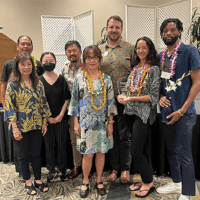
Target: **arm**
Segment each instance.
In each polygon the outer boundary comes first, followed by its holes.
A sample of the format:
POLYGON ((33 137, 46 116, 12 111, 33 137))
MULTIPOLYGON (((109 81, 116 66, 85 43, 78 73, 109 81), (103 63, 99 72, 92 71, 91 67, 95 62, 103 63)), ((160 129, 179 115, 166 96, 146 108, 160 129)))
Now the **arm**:
POLYGON ((19 129, 17 125, 16 121, 12 121, 11 123, 12 125, 13 135, 15 139, 19 141, 23 138, 19 129))
POLYGON ((1 87, 1 98, 3 106, 4 111, 5 109, 5 96, 7 84, 7 82, 2 82, 1 87))
POLYGON ((56 117, 55 118, 53 123, 56 124, 57 122, 61 122, 65 113, 67 109, 69 104, 69 100, 66 100, 61 110, 60 114, 56 117))
POLYGON ((80 125, 78 121, 78 117, 75 116, 74 119, 74 130, 76 134, 80 136, 81 134, 81 129, 80 125))
MULTIPOLYGON (((196 97, 200 90, 200 68, 193 70, 190 76, 191 76, 192 81, 193 83, 188 95, 188 96, 185 102, 180 110, 183 115, 184 115, 189 107, 196 97)), ((167 117, 167 118, 171 118, 171 120, 167 125, 173 124, 175 122, 179 120, 181 116, 180 115, 178 111, 176 111, 174 112, 167 117)))

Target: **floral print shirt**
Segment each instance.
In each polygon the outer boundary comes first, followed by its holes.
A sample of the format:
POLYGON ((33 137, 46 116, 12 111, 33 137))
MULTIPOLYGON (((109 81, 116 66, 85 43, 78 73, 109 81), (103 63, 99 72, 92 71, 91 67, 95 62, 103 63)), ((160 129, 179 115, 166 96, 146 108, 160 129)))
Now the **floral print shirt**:
MULTIPOLYGON (((113 140, 112 136, 108 138, 107 136, 106 129, 109 116, 117 115, 117 111, 116 104, 114 97, 113 87, 111 79, 107 74, 103 74, 104 78, 104 82, 106 89, 107 103, 101 110, 97 111, 92 107, 90 94, 87 89, 86 82, 87 78, 82 75, 84 74, 78 74, 74 81, 72 93, 72 97, 70 102, 68 114, 79 118, 79 123, 81 127, 81 137, 77 137, 77 150, 82 154, 93 154, 99 152, 106 153, 109 149, 113 147, 113 140)), ((92 81, 93 85, 95 93, 96 93, 94 102, 97 107, 101 106, 103 102, 103 94, 101 91, 101 83, 99 78, 92 81)))
POLYGON ((51 116, 51 111, 50 111, 48 103, 45 96, 44 89, 43 85, 41 81, 39 81, 35 91, 31 86, 31 88, 27 87, 23 80, 18 86, 19 87, 18 92, 15 88, 13 82, 9 82, 7 86, 5 97, 5 106, 4 121, 13 121, 17 122, 17 125, 19 129, 22 133, 27 132, 33 130, 42 129, 42 120, 51 116))
POLYGON ((128 77, 131 72, 131 62, 133 57, 134 49, 133 45, 129 43, 122 40, 121 40, 119 44, 119 45, 114 48, 111 48, 108 43, 101 45, 99 47, 102 53, 103 59, 102 63, 101 64, 101 69, 104 73, 109 75, 111 78, 113 83, 114 89, 114 97, 116 98, 118 94, 117 81, 121 78, 128 77))

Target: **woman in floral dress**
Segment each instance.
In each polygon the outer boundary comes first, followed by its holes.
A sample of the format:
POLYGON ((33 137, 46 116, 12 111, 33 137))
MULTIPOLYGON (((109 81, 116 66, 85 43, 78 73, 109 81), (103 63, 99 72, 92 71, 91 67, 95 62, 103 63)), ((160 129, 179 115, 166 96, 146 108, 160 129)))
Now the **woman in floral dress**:
POLYGON ((91 169, 93 156, 96 154, 96 160, 95 160, 97 175, 96 184, 97 190, 100 195, 104 195, 105 191, 104 186, 102 182, 101 177, 103 171, 105 160, 105 155, 113 146, 113 140, 112 136, 113 130, 113 116, 117 114, 117 111, 114 98, 113 87, 111 79, 108 75, 102 73, 99 69, 101 62, 102 57, 100 49, 97 46, 93 45, 85 48, 83 52, 83 63, 85 67, 85 71, 81 74, 78 75, 74 81, 72 93, 72 98, 70 102, 69 110, 68 114, 74 116, 74 128, 77 135, 77 148, 80 153, 83 154, 82 168, 84 177, 82 185, 80 191, 80 195, 82 198, 86 198, 88 194, 89 190, 89 181, 88 176, 91 169))

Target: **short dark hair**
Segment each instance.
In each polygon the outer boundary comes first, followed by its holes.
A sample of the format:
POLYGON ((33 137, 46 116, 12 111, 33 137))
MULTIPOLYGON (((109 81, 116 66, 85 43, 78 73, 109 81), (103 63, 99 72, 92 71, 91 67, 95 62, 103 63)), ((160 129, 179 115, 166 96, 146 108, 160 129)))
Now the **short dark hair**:
POLYGON ((83 50, 83 63, 85 66, 85 61, 87 56, 88 56, 90 50, 93 50, 95 55, 98 56, 99 60, 100 63, 102 59, 102 54, 100 48, 99 50, 98 46, 94 45, 91 45, 87 47, 83 50))
POLYGON ((36 72, 35 66, 32 58, 31 55, 30 55, 26 53, 21 53, 17 55, 14 61, 13 68, 13 70, 9 79, 8 82, 14 82, 14 86, 17 91, 18 91, 19 87, 18 86, 21 81, 22 81, 21 78, 21 74, 19 70, 19 63, 21 62, 25 62, 26 60, 30 60, 32 64, 32 73, 30 75, 31 80, 33 88, 34 88, 35 91, 37 86, 37 85, 39 81, 39 78, 36 72))
POLYGON ((79 42, 75 40, 72 40, 68 41, 65 45, 65 51, 66 51, 68 47, 73 45, 74 44, 78 45, 77 46, 80 50, 81 52, 81 46, 79 42))
POLYGON ((42 60, 45 55, 50 55, 54 57, 54 58, 56 62, 56 57, 54 53, 50 52, 46 52, 42 53, 42 54, 40 58, 40 63, 42 63, 42 60))
POLYGON ((132 68, 138 64, 140 63, 140 59, 137 55, 136 48, 137 50, 137 44, 140 40, 144 40, 149 48, 149 53, 146 58, 147 63, 152 66, 157 65, 155 66, 160 66, 160 62, 157 51, 156 50, 154 44, 150 38, 144 36, 144 37, 139 38, 136 42, 134 50, 134 56, 132 64, 132 68))
POLYGON ((107 21, 107 26, 108 28, 108 24, 111 19, 116 20, 120 22, 121 22, 121 29, 123 27, 123 23, 122 19, 118 16, 116 15, 114 15, 110 17, 107 21))
MULTIPOLYGON (((178 30, 179 32, 181 30, 182 33, 183 29, 183 24, 179 19, 175 18, 169 18, 165 20, 164 20, 161 25, 160 28, 160 35, 162 39, 162 37, 163 31, 167 24, 172 22, 175 23, 178 30)), ((181 33, 179 37, 181 40, 181 33)))
POLYGON ((19 45, 20 39, 24 37, 28 37, 26 38, 30 39, 32 45, 33 47, 33 43, 32 40, 29 36, 25 35, 21 35, 18 39, 17 41, 17 45, 19 45))

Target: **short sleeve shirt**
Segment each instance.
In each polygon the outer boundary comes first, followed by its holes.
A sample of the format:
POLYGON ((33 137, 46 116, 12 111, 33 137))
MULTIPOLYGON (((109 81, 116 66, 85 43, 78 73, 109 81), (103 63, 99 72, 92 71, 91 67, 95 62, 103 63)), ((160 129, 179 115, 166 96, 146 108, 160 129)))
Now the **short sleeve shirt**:
MULTIPOLYGON (((195 47, 190 45, 186 45, 182 43, 178 52, 178 54, 176 62, 175 75, 169 80, 176 82, 177 79, 181 78, 184 73, 186 74, 190 71, 200 68, 200 56, 198 51, 195 47)), ((168 94, 171 99, 170 101, 172 106, 172 111, 176 111, 182 107, 186 100, 189 94, 189 92, 192 86, 192 80, 190 76, 186 76, 182 81, 182 85, 177 87, 176 91, 171 90, 168 94)), ((194 100, 191 105, 189 107, 186 113, 196 113, 195 104, 194 100)), ((164 96, 166 96, 167 92, 165 88, 165 83, 163 80, 161 86, 161 91, 164 96)), ((170 65, 170 61, 172 57, 172 54, 169 58, 166 54, 165 58, 165 62, 169 67, 170 65)), ((159 55, 160 59, 161 57, 162 51, 159 55)))
POLYGON ((111 48, 108 43, 101 45, 99 47, 102 53, 103 59, 102 63, 101 64, 101 68, 102 72, 109 75, 110 76, 113 83, 114 91, 114 97, 116 98, 118 94, 117 82, 120 78, 124 78, 124 77, 128 78, 128 77, 131 72, 131 63, 133 56, 134 51, 134 47, 129 43, 122 40, 121 40, 119 44, 114 48, 111 48))

